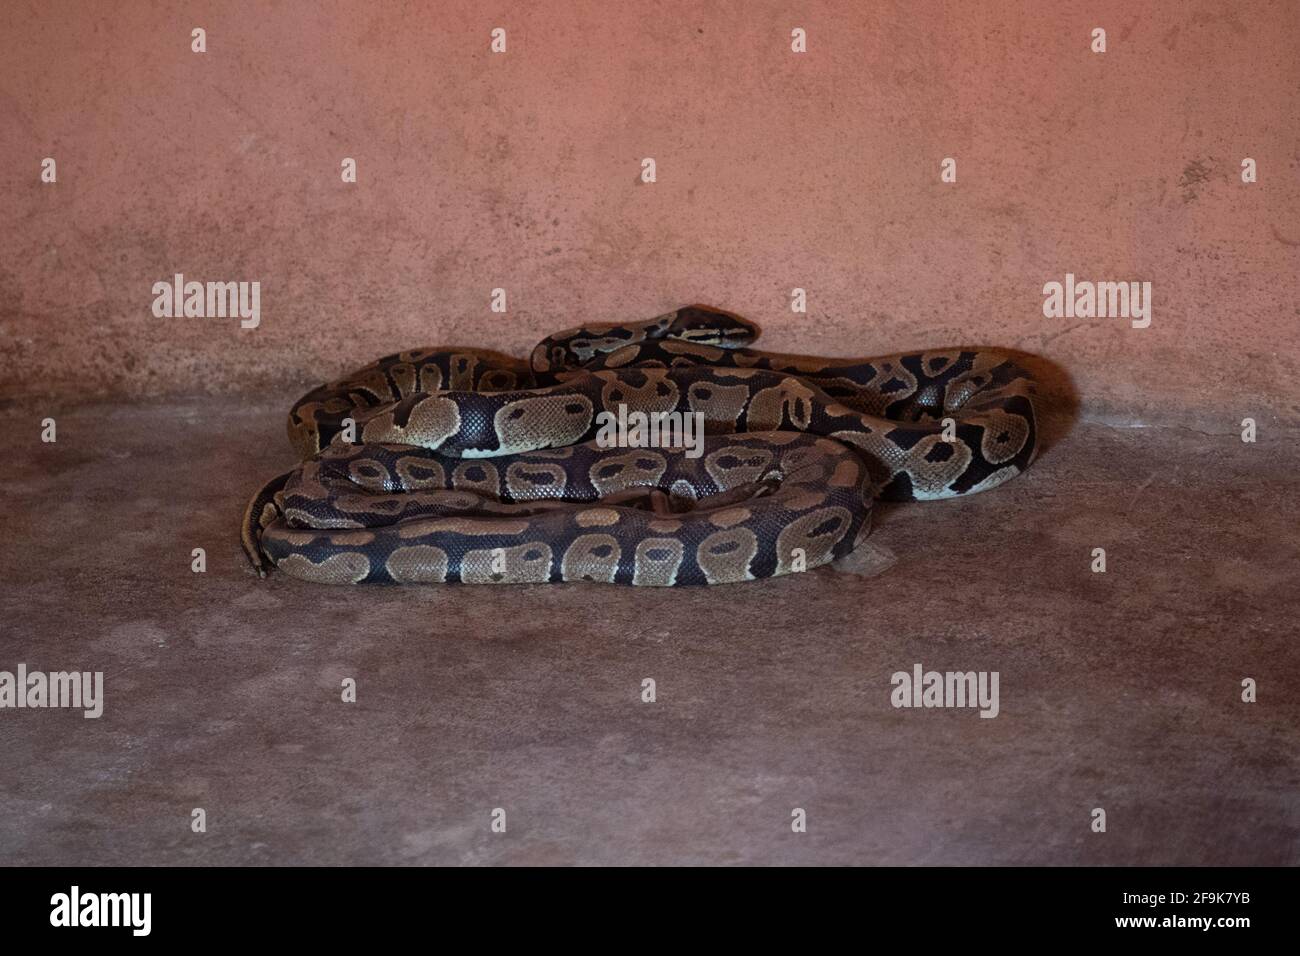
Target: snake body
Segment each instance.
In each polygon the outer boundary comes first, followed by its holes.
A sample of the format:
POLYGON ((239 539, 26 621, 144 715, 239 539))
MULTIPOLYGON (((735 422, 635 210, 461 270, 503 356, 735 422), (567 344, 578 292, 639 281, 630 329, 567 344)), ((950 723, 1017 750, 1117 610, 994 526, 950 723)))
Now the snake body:
POLYGON ((732 583, 811 569, 850 552, 868 534, 872 501, 947 498, 994 488, 1028 467, 1038 449, 1034 379, 1006 353, 988 348, 898 354, 869 360, 834 360, 775 355, 749 349, 757 329, 731 314, 690 306, 649 321, 575 328, 547 337, 526 362, 478 350, 416 350, 393 354, 301 398, 289 415, 289 437, 303 464, 265 485, 250 501, 243 523, 243 546, 261 574, 273 566, 298 578, 327 583, 390 582, 500 583, 582 581, 665 586, 732 583), (696 458, 680 447, 619 447, 601 439, 600 413, 702 413, 705 431, 696 458))

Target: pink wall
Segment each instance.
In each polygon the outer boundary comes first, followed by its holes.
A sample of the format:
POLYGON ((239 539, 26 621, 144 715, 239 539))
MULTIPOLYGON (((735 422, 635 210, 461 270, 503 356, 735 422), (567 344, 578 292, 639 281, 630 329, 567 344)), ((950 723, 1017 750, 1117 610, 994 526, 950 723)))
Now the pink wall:
POLYGON ((644 318, 691 301, 727 307, 763 324, 767 349, 850 356, 976 341, 1037 352, 1068 370, 1089 415, 1233 428, 1242 416, 1300 422, 1300 54, 1300 2, 718 2, 464 3, 5 3, 0 10, 0 173, 5 226, 0 233, 0 399, 274 390, 288 403, 305 387, 400 347, 470 343, 523 355, 543 334, 583 320, 644 318), (1044 319, 1041 286, 1069 271, 1090 279, 1152 281, 1154 323, 1136 331, 1124 319, 1044 319), (261 327, 241 332, 235 319, 154 319, 150 286, 178 271, 190 278, 261 281, 261 327), (789 289, 808 289, 808 315, 790 313, 789 289), (507 288, 509 314, 489 312, 489 291, 507 288), (507 28, 507 53, 489 54, 489 30, 507 28), (938 181, 942 157, 958 159, 957 184, 938 181), (641 158, 657 160, 658 183, 638 183, 641 158), (809 53, 790 53, 790 30, 807 29, 809 53), (208 53, 189 52, 192 27, 208 30, 208 53), (356 157, 360 182, 341 183, 339 162, 356 157), (1108 53, 1089 51, 1092 27, 1107 28, 1108 53), (1239 162, 1255 158, 1260 182, 1242 184, 1239 162), (58 183, 40 183, 40 161, 56 158, 58 183))

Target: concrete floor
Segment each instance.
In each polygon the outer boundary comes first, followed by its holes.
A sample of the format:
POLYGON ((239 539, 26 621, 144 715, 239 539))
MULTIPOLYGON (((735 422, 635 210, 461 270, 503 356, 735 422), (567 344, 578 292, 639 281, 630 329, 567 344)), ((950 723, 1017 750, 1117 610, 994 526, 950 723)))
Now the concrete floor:
POLYGON ((58 413, 58 444, 35 442, 41 412, 5 412, 20 428, 8 439, 0 669, 103 670, 106 702, 101 720, 62 710, 0 711, 0 863, 460 863, 1275 864, 1300 862, 1300 667, 1296 435, 1243 444, 1238 436, 1077 424, 1023 477, 981 497, 878 508, 876 532, 846 566, 752 585, 672 592, 590 586, 328 589, 277 576, 259 581, 245 565, 236 534, 242 505, 257 483, 290 465, 281 399, 225 408, 218 398, 159 405, 81 407, 58 413), (998 670, 1002 713, 990 721, 968 711, 893 709, 889 675, 919 662, 931 670, 998 670), (1242 678, 1258 680, 1258 704, 1240 702, 1242 678), (190 572, 193 547, 207 549, 208 573, 190 572), (1106 548, 1108 573, 1090 572, 1092 548, 1106 548), (357 703, 340 702, 342 678, 357 679, 357 703), (793 807, 807 809, 807 833, 790 832, 793 807), (1090 832, 1092 808, 1106 808, 1107 833, 1090 832), (657 702, 640 702, 642 678, 656 679, 657 702), (507 833, 490 832, 495 807, 506 809, 507 833), (207 833, 190 831, 194 807, 206 810, 207 833))

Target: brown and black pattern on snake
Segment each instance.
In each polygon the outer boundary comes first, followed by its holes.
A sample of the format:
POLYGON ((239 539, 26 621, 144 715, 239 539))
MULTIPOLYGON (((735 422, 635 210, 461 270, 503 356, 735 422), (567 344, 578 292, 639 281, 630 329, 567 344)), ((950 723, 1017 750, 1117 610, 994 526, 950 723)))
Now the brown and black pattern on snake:
POLYGON ((485 350, 467 349, 417 349, 385 356, 339 380, 316 388, 295 403, 290 413, 288 427, 290 442, 300 459, 306 459, 323 449, 342 428, 343 420, 354 416, 357 411, 390 404, 412 395, 433 393, 442 390, 483 391, 532 388, 539 383, 537 377, 527 362, 485 350))
POLYGON ((322 455, 290 475, 278 495, 281 517, 260 531, 259 550, 273 564, 295 576, 328 583, 435 581, 473 583, 509 583, 583 580, 674 585, 733 583, 817 566, 851 550, 869 516, 873 496, 865 467, 850 448, 812 435, 756 433, 708 438, 706 455, 695 459, 671 450, 601 448, 594 442, 577 444, 565 470, 534 452, 503 456, 498 486, 464 490, 449 476, 439 490, 424 479, 414 488, 404 482, 411 457, 437 458, 436 451, 384 444, 351 445, 347 454, 322 455), (678 482, 688 483, 698 496, 689 500, 665 492, 678 482))
MULTIPOLYGON (((521 391, 419 393, 391 405, 355 412, 359 435, 367 443, 397 443, 436 451, 445 458, 487 458, 594 439, 599 428, 596 414, 626 405, 631 412, 702 412, 706 433, 791 430, 812 432, 856 447, 867 459, 879 496, 890 501, 955 497, 982 483, 988 489, 1027 466, 1035 448, 1031 385, 1014 364, 1004 362, 977 373, 981 384, 959 408, 940 403, 931 409, 901 396, 889 405, 892 417, 868 415, 832 398, 809 378, 755 368, 676 366, 668 368, 625 367, 576 375, 561 385, 521 391), (944 416, 952 420, 952 439, 945 437, 944 416)), ((968 353, 948 364, 944 381, 925 380, 926 386, 940 394, 949 382, 960 382, 976 366, 976 354, 968 353)), ((887 381, 898 381, 916 356, 901 356, 887 381)), ((911 381, 923 381, 912 370, 911 381)))
POLYGON ((641 323, 590 325, 551 336, 534 351, 530 364, 476 350, 398 352, 302 398, 290 412, 289 436, 306 463, 257 492, 244 517, 243 546, 261 572, 273 565, 295 576, 331 582, 380 581, 505 582, 583 580, 663 586, 726 583, 814 567, 848 551, 867 534, 871 498, 902 500, 952 497, 993 488, 1027 468, 1037 449, 1034 382, 1006 353, 985 349, 917 352, 866 360, 835 360, 766 354, 745 348, 757 333, 752 325, 728 314, 694 307, 641 323), (598 448, 594 443, 599 412, 701 412, 708 438, 703 458, 687 459, 679 449, 598 448), (358 445, 347 444, 339 433, 346 419, 355 422, 358 445))

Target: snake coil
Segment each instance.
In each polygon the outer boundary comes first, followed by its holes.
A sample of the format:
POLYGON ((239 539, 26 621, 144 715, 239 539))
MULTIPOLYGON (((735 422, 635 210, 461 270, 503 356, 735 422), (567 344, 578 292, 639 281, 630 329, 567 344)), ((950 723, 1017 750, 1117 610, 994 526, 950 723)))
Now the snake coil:
POLYGON ((527 362, 479 350, 412 350, 391 355, 305 395, 289 412, 289 437, 303 464, 263 486, 247 507, 242 532, 244 548, 261 575, 273 566, 295 577, 326 583, 391 582, 499 583, 581 581, 666 586, 732 583, 811 569, 850 552, 869 532, 872 501, 947 498, 992 489, 1026 469, 1038 449, 1033 378, 1006 353, 984 348, 908 353, 867 360, 831 360, 769 354, 746 348, 758 334, 754 325, 727 313, 691 306, 645 322, 586 326, 557 333, 540 342, 527 362), (597 438, 602 412, 700 414, 705 430, 697 456, 680 447, 611 447, 597 438))

